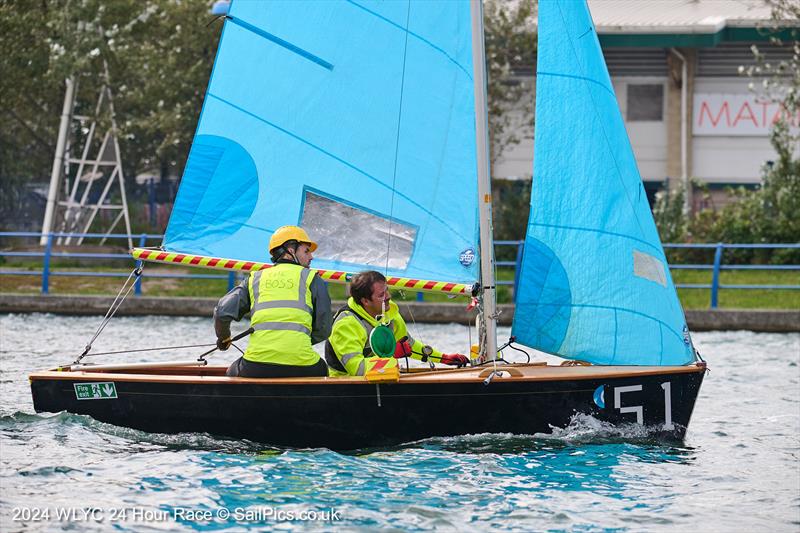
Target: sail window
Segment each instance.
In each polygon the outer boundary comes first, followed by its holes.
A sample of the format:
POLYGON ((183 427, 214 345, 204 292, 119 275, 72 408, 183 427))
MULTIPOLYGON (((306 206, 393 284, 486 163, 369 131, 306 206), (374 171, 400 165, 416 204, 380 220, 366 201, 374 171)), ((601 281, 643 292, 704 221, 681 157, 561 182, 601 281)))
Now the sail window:
POLYGON ((306 190, 301 224, 319 244, 315 256, 321 259, 365 265, 380 268, 405 269, 410 261, 417 235, 417 227, 383 216, 371 210, 347 203, 306 190))
POLYGON ((664 94, 664 88, 663 84, 629 84, 627 87, 627 119, 629 122, 638 121, 663 121, 664 94))
POLYGON ((658 258, 646 253, 634 250, 633 255, 634 274, 639 277, 655 282, 665 287, 667 286, 666 274, 664 264, 658 258))

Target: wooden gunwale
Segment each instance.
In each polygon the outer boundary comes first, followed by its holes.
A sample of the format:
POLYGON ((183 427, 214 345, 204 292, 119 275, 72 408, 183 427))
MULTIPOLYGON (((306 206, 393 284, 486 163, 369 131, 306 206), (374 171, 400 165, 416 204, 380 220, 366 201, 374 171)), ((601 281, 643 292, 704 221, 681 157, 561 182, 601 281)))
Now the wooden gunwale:
MULTIPOLYGON (((359 377, 279 378, 263 379, 253 378, 227 377, 223 375, 180 375, 92 371, 62 371, 56 369, 31 373, 28 380, 79 381, 96 381, 172 383, 181 384, 245 384, 284 385, 375 385, 359 377)), ((643 376, 705 372, 705 365, 669 366, 660 367, 650 366, 637 367, 629 366, 546 366, 521 364, 523 365, 499 365, 498 370, 514 368, 522 370, 523 376, 496 376, 493 382, 538 382, 638 377, 643 376)), ((386 384, 457 383, 479 382, 485 380, 479 374, 488 367, 437 370, 408 374, 402 374, 399 382, 386 384)), ((224 374, 225 366, 209 366, 191 370, 219 373, 224 374)))

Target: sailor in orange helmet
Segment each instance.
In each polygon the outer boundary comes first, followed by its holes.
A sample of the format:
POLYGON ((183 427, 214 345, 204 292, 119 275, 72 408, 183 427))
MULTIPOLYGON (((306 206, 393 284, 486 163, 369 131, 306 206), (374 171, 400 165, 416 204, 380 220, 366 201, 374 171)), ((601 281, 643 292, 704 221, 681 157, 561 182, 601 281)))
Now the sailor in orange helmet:
POLYGON ((277 229, 270 238, 269 249, 274 266, 251 274, 248 279, 221 298, 214 311, 214 319, 218 349, 227 350, 230 344, 230 321, 239 320, 247 313, 251 312, 251 326, 254 330, 244 355, 232 363, 227 372, 227 376, 254 377, 297 377, 326 376, 328 372, 326 364, 311 346, 328 338, 331 330, 331 303, 325 282, 309 269, 317 245, 302 228, 295 226, 284 226, 277 229))

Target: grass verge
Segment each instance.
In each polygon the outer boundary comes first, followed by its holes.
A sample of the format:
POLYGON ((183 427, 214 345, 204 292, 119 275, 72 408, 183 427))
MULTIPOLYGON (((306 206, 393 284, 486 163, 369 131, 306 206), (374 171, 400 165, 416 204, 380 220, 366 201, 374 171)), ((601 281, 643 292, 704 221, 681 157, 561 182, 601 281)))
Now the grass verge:
MULTIPOLYGON (((204 269, 148 266, 145 271, 142 287, 142 295, 170 297, 219 297, 227 291, 229 286, 228 275, 223 272, 204 269), (180 274, 219 275, 220 279, 193 279, 157 276, 162 275, 173 276, 180 274)), ((75 267, 54 267, 49 280, 49 294, 115 295, 130 272, 127 268, 75 267), (94 277, 73 275, 81 272, 111 274, 117 277, 94 277)), ((758 290, 724 288, 719 291, 719 308, 768 309, 800 309, 800 290, 782 290, 778 289, 758 290)), ((740 285, 800 285, 800 271, 750 271, 722 271, 720 281, 721 286, 740 285)), ((24 275, 0 275, 0 293, 37 294, 41 292, 41 276, 38 272, 40 265, 19 265, 7 269, 29 271, 24 275)), ((679 288, 678 293, 684 309, 704 309, 710 306, 710 290, 679 288)), ((672 274, 675 284, 711 284, 712 271, 674 270, 672 274)), ((466 303, 466 297, 451 298, 443 294, 426 294, 423 301, 466 303)), ((498 301, 503 304, 513 301, 512 286, 498 285, 498 301)), ((345 299, 345 286, 331 283, 328 288, 333 300, 345 299)), ((417 293, 413 291, 394 290, 393 295, 397 300, 412 301, 417 300, 417 293)), ((501 281, 513 281, 513 269, 499 269, 497 277, 501 281)))

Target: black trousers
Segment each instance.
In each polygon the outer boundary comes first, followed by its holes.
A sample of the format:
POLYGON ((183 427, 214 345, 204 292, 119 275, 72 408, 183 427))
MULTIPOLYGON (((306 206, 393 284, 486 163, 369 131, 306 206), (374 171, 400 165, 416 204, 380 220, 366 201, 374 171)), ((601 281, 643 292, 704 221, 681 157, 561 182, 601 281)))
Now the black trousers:
POLYGON ((321 358, 315 365, 303 366, 285 365, 266 363, 252 362, 241 357, 232 363, 226 372, 226 376, 231 377, 266 378, 305 377, 324 377, 328 375, 328 369, 326 364, 321 358))

